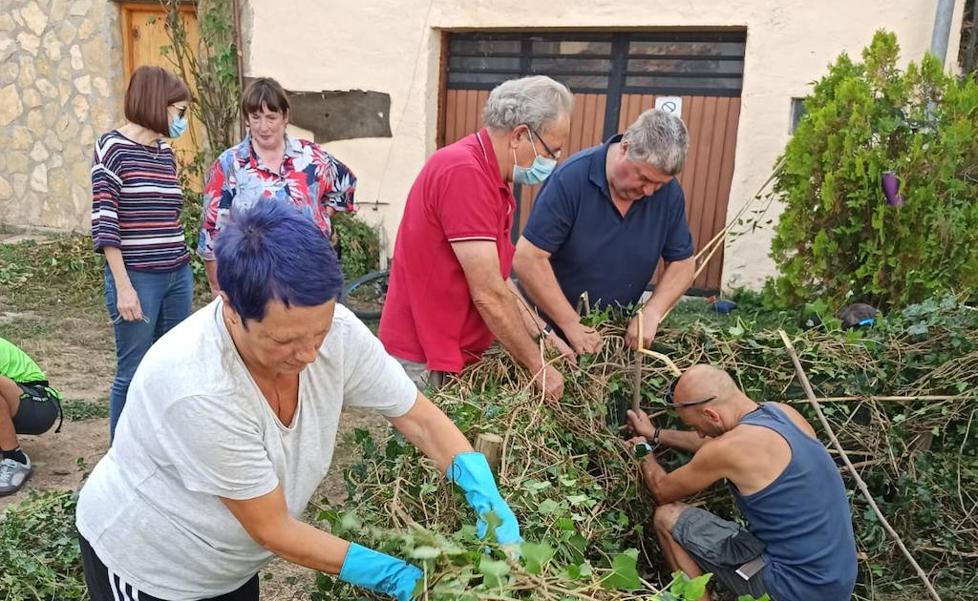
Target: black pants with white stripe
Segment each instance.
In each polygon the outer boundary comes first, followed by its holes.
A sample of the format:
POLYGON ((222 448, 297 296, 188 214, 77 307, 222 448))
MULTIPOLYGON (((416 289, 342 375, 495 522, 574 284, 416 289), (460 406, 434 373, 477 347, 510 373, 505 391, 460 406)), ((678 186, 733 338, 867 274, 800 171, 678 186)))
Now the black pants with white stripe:
MULTIPOLYGON (((86 539, 79 534, 79 539, 84 573, 89 594, 92 601, 166 601, 139 591, 131 584, 126 582, 107 568, 98 557, 86 539)), ((259 601, 259 582, 257 574, 240 588, 229 593, 199 601, 259 601)))

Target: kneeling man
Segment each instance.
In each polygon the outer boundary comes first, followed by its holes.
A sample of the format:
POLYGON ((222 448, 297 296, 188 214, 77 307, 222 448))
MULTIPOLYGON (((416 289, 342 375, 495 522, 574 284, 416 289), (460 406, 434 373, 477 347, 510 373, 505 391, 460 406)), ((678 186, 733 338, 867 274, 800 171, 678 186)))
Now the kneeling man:
POLYGON ((646 413, 628 411, 631 428, 642 437, 632 440, 637 444, 660 444, 695 454, 689 463, 667 474, 650 452, 642 462, 643 479, 659 505, 654 515, 654 527, 670 569, 681 569, 692 578, 706 571, 737 595, 761 596, 766 593, 776 601, 845 601, 851 598, 857 574, 856 552, 847 493, 837 467, 807 421, 796 410, 782 403, 755 403, 742 392, 726 372, 705 364, 690 367, 672 386, 666 399, 693 432, 655 428, 646 413), (724 478, 749 526, 744 528, 701 509, 677 502, 709 487, 724 478))

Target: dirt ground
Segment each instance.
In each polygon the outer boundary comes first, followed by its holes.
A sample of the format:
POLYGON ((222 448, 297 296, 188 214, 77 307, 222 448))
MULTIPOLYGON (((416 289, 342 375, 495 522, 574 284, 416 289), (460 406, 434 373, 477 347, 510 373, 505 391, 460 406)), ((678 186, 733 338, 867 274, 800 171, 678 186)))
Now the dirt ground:
MULTIPOLYGON (((31 302, 5 297, 0 290, 0 336, 12 341, 32 356, 45 372, 50 382, 62 391, 64 398, 107 406, 109 389, 115 366, 113 335, 104 306, 68 307, 46 301, 33 307, 31 302)), ((29 454, 35 468, 32 478, 18 494, 0 499, 0 510, 27 497, 30 491, 77 490, 87 474, 108 449, 108 420, 104 416, 80 421, 65 420, 61 432, 21 437, 21 447, 29 454)), ((332 469, 322 484, 316 499, 342 502, 346 498, 341 472, 352 462, 350 436, 355 428, 384 429, 385 421, 373 414, 351 411, 343 415, 332 469)), ((268 601, 308 599, 316 576, 309 570, 276 559, 262 574, 262 599, 268 601)))
MULTIPOLYGON (((110 326, 104 312, 97 314, 94 307, 77 315, 66 315, 61 311, 38 308, 24 309, 13 306, 10 299, 0 296, 0 335, 18 345, 37 361, 52 384, 62 391, 64 398, 107 405, 108 391, 114 369, 114 352, 110 326)), ((17 495, 0 498, 0 509, 21 500, 32 490, 77 489, 83 476, 104 454, 108 445, 107 419, 98 418, 82 421, 65 420, 59 433, 50 432, 41 436, 20 436, 21 446, 30 456, 35 469, 32 479, 17 495)))

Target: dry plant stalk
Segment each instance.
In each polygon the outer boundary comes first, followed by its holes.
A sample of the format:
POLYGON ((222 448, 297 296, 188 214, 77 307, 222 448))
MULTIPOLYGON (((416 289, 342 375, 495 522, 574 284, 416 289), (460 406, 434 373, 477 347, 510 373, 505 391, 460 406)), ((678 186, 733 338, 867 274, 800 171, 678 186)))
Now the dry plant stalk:
MULTIPOLYGON (((640 484, 622 440, 595 407, 613 405, 615 390, 625 406, 630 402, 634 352, 625 345, 623 323, 607 321, 596 324, 605 342, 600 352, 579 359, 578 364, 557 363, 565 378, 565 397, 558 403, 546 401, 532 389, 530 377, 502 349, 494 349, 432 396, 435 403, 456 419, 471 440, 483 433, 499 434, 505 439, 498 483, 520 518, 537 515, 540 497, 563 499, 555 473, 568 473, 585 461, 588 484, 573 491, 594 490, 595 506, 577 510, 582 520, 574 523, 590 549, 600 548, 600 542, 625 535, 606 517, 623 511, 632 524, 648 522, 650 504, 640 493, 640 484), (539 497, 527 492, 527 481, 550 481, 553 487, 539 497), (582 450, 577 441, 589 441, 582 450)), ((825 384, 826 403, 833 402, 832 412, 823 416, 846 454, 860 461, 843 467, 847 476, 857 469, 867 481, 923 481, 912 439, 918 434, 966 422, 974 407, 974 393, 955 395, 950 384, 965 384, 978 389, 978 368, 968 374, 952 368, 961 378, 954 382, 935 382, 926 369, 896 382, 885 375, 902 371, 909 353, 925 354, 931 348, 914 338, 895 334, 878 338, 884 350, 829 332, 812 331, 800 335, 813 349, 811 374, 825 384), (878 377, 878 395, 859 395, 878 377), (854 389, 841 380, 863 383, 854 389), (874 366, 885 362, 885 371, 874 366), (903 434, 891 434, 899 426, 903 434)), ((641 400, 645 410, 655 415, 659 384, 667 382, 678 368, 707 362, 728 370, 750 394, 769 400, 798 397, 796 372, 777 331, 759 330, 744 338, 730 338, 708 325, 696 324, 680 329, 661 328, 655 339, 668 348, 669 361, 644 363, 641 400)), ((383 528, 410 528, 416 524, 434 524, 448 532, 472 521, 469 512, 459 506, 432 463, 411 461, 400 464, 365 461, 366 470, 357 477, 353 506, 373 512, 373 524, 383 528)), ((932 548, 927 556, 938 564, 961 566, 978 542, 978 530, 966 475, 959 475, 958 490, 935 488, 931 504, 958 537, 956 545, 930 533, 921 538, 932 548)), ((694 500, 721 512, 734 510, 725 490, 711 490, 694 500)), ((870 547, 860 538, 861 561, 888 562, 895 546, 870 547)), ((635 543, 651 572, 662 565, 654 544, 635 543)), ((916 523, 913 506, 889 517, 899 529, 916 523)), ((536 540, 548 540, 547 520, 535 517, 536 540)), ((594 599, 622 599, 639 597, 594 590, 594 599)), ((521 576, 518 584, 536 593, 541 583, 521 576)), ((857 533, 868 525, 854 512, 857 533)), ((555 593, 560 583, 547 579, 546 584, 555 593)), ((549 348, 548 361, 561 361, 549 348)), ((978 331, 967 335, 978 344, 978 331)))
POLYGON ((860 491, 866 499, 884 528, 894 540, 901 551, 910 563, 932 597, 936 601, 942 600, 934 588, 926 574, 913 557, 898 534, 892 527, 876 503, 869 491, 867 486, 853 465, 824 414, 813 390, 792 343, 784 330, 777 330, 793 363, 799 380, 822 425, 856 483, 860 491))

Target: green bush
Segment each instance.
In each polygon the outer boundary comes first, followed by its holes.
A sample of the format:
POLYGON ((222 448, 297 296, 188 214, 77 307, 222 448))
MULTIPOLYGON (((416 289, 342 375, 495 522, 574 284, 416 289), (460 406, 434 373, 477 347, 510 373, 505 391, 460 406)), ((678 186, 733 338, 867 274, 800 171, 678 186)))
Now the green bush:
POLYGON ((378 269, 379 261, 379 238, 375 229, 364 221, 353 215, 345 213, 336 213, 332 219, 332 225, 340 241, 341 255, 341 263, 344 279, 349 282, 367 273, 378 269))
POLYGON ((953 290, 974 290, 978 285, 978 140, 978 84, 971 78, 960 80, 944 73, 940 62, 931 55, 902 71, 897 68, 899 48, 894 34, 879 31, 858 64, 843 53, 805 102, 806 113, 785 149, 784 162, 774 189, 786 206, 776 230, 771 253, 781 273, 768 284, 768 291, 783 306, 795 305, 818 297, 836 306, 850 298, 883 306, 902 306, 953 290), (882 191, 881 176, 891 170, 900 178, 905 207, 889 206, 882 191))

